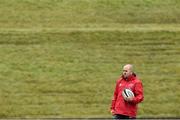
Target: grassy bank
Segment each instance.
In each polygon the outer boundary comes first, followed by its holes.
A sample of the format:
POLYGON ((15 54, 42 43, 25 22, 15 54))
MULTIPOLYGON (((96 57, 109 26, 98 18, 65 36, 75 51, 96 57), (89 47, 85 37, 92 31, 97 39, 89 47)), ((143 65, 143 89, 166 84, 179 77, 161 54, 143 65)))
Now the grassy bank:
POLYGON ((25 116, 36 117, 46 117, 50 116, 67 117, 110 117, 109 111, 109 107, 116 79, 119 77, 123 65, 127 63, 131 63, 135 65, 135 70, 142 80, 144 85, 145 95, 145 101, 140 106, 139 116, 179 116, 179 90, 178 86, 179 70, 179 40, 180 36, 179 32, 134 32, 104 31, 74 32, 63 32, 29 33, 17 32, 1 33, 0 36, 0 50, 1 72, 0 76, 1 80, 0 88, 1 98, 0 103, 2 111, 0 113, 0 117, 9 117, 13 116, 21 117, 25 116))
POLYGON ((121 74, 123 65, 129 63, 134 64, 136 72, 144 84, 145 100, 140 106, 138 117, 180 117, 180 110, 179 77, 180 68, 179 57, 180 33, 180 0, 7 0, 0 0, 0 82, 0 118, 21 117, 39 118, 58 117, 68 118, 71 117, 111 117, 109 109, 116 81, 121 74))
POLYGON ((4 0, 0 0, 0 27, 7 28, 29 28, 36 27, 34 28, 45 27, 51 28, 72 27, 77 27, 83 25, 85 25, 87 28, 89 24, 106 24, 104 25, 111 24, 148 24, 146 23, 153 24, 155 23, 160 24, 169 24, 180 23, 180 0, 139 0, 133 1, 135 0, 8 0, 10 1, 4 0))

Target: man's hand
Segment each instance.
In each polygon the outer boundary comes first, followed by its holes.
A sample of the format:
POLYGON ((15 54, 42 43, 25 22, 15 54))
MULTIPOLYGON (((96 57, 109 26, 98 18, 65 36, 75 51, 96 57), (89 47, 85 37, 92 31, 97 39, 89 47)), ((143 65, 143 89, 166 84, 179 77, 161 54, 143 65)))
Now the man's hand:
POLYGON ((125 99, 124 97, 125 101, 130 102, 132 101, 134 97, 126 97, 125 99))
POLYGON ((113 114, 115 114, 115 110, 111 110, 111 114, 115 115, 113 114))

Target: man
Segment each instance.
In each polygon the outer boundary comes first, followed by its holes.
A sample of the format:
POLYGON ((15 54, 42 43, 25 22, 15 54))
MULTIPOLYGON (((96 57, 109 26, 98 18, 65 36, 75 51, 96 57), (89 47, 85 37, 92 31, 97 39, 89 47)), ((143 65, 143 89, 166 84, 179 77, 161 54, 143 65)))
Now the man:
POLYGON ((141 82, 133 71, 133 66, 130 64, 128 64, 123 67, 123 72, 121 78, 117 80, 115 89, 114 94, 114 96, 112 100, 111 107, 111 113, 114 115, 115 119, 123 119, 136 118, 137 110, 137 104, 143 101, 144 97, 143 93, 143 89, 142 82, 141 82), (126 88, 127 88, 133 91, 134 95, 134 97, 123 98, 122 93, 122 91, 126 88))

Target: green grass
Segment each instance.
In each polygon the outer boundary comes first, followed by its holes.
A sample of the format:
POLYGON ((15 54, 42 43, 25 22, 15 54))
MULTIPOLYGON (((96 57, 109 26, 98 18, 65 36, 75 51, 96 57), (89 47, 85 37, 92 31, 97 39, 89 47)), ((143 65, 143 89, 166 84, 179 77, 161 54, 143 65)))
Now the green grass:
POLYGON ((41 118, 56 117, 70 118, 75 117, 111 117, 109 110, 116 81, 121 74, 123 65, 128 63, 132 63, 144 86, 145 98, 144 102, 140 104, 139 109, 138 117, 180 117, 179 104, 180 98, 179 89, 180 65, 179 61, 180 30, 179 12, 180 6, 179 0, 84 0, 8 0, 0 0, 0 74, 0 104, 1 108, 0 113, 0 118, 19 117, 41 118))
POLYGON ((119 0, 42 0, 8 0, 10 1, 4 0, 0 0, 0 27, 7 28, 30 28, 34 27, 37 28, 46 27, 51 28, 72 27, 77 27, 83 25, 87 27, 92 24, 116 24, 114 23, 121 24, 147 24, 145 23, 153 24, 151 23, 163 24, 180 23, 180 1, 178 0, 119 0))
POLYGON ((137 73, 143 81, 145 93, 145 101, 140 105, 139 116, 167 116, 179 116, 179 90, 178 83, 179 74, 178 74, 180 67, 178 62, 179 60, 179 40, 180 36, 179 32, 123 32, 115 31, 107 32, 101 31, 97 32, 71 32, 62 32, 52 33, 48 32, 44 33, 29 33, 17 32, 1 33, 0 36, 0 55, 3 56, 0 60, 1 73, 0 77, 2 81, 0 86, 1 98, 0 104, 3 111, 0 112, 1 117, 21 117, 25 116, 36 117, 48 116, 69 117, 100 117, 104 116, 109 117, 109 107, 115 83, 116 80, 121 72, 122 66, 127 63, 131 63, 135 65, 137 73))

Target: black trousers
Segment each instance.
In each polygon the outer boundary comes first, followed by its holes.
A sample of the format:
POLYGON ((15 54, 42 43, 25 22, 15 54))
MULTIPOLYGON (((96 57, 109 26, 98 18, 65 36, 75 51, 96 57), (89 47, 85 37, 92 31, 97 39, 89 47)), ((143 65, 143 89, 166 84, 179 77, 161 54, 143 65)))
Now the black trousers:
POLYGON ((126 119, 135 119, 133 116, 133 118, 129 116, 119 114, 115 114, 114 117, 115 120, 126 119))

